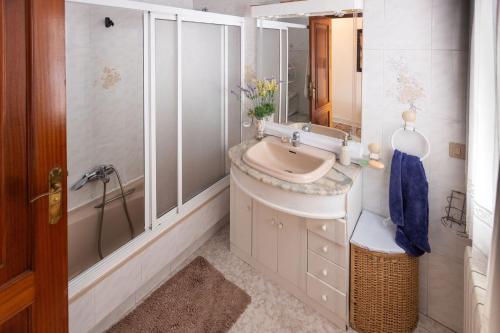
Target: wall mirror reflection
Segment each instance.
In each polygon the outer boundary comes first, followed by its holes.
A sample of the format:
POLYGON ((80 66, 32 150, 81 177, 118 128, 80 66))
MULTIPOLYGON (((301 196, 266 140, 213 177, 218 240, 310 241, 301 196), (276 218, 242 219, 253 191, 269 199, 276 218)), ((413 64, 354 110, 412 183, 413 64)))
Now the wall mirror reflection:
POLYGON ((257 20, 257 75, 261 78, 274 78, 280 82, 279 98, 275 102, 277 111, 273 118, 274 122, 291 126, 302 130, 343 139, 347 136, 359 141, 361 136, 361 102, 363 46, 363 20, 362 13, 357 11, 344 11, 326 15, 306 15, 298 13, 284 17, 264 17, 257 20))

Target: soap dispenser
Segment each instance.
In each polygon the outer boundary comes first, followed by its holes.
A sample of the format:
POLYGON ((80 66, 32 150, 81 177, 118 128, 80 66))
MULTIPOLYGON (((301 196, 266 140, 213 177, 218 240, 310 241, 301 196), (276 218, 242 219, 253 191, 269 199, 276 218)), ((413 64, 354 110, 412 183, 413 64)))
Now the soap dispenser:
POLYGON ((346 134, 344 138, 343 144, 341 150, 339 158, 341 164, 345 166, 347 166, 351 164, 351 157, 350 157, 348 144, 349 140, 349 135, 346 134))

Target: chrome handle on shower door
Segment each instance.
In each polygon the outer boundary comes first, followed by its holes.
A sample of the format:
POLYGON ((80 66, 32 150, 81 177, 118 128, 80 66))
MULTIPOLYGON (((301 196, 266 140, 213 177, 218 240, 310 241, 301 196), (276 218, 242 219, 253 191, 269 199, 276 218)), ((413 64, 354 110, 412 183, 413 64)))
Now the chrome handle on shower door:
POLYGON ((33 203, 42 198, 48 197, 48 212, 49 224, 57 224, 62 217, 62 175, 63 173, 61 167, 54 167, 49 173, 48 192, 41 194, 30 200, 30 203, 33 203))

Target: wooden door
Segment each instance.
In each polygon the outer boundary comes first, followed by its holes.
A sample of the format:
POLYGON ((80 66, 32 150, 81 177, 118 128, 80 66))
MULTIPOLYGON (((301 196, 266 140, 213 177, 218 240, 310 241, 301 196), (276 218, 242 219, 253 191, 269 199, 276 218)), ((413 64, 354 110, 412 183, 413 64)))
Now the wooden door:
POLYGON ((278 273, 284 278, 295 285, 305 290, 307 263, 307 236, 305 220, 306 219, 280 212, 278 214, 278 273))
POLYGON ((66 170, 65 98, 64 0, 0 0, 0 46, 1 50, 0 73, 0 290, 0 332, 68 332, 67 269, 66 170), (61 196, 53 196, 52 212, 62 212, 62 218, 53 220, 57 224, 49 224, 49 205, 47 196, 34 200, 49 189, 49 172, 55 167, 60 167, 63 172, 59 186, 61 196))
POLYGON ((253 235, 252 239, 253 243, 252 250, 252 256, 263 265, 275 272, 277 271, 277 215, 274 210, 264 205, 254 201, 253 208, 253 235))
POLYGON ((332 63, 331 54, 332 22, 330 18, 318 17, 311 17, 310 20, 310 81, 309 85, 310 89, 310 118, 312 123, 330 127, 332 120, 332 63))

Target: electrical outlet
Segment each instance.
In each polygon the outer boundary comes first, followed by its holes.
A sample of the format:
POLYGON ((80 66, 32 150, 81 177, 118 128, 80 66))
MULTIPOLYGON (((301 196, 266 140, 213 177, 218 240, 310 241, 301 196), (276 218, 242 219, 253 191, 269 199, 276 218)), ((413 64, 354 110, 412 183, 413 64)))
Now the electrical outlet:
POLYGON ((465 144, 450 142, 449 145, 449 156, 453 158, 456 158, 465 160, 466 152, 466 148, 465 144))

